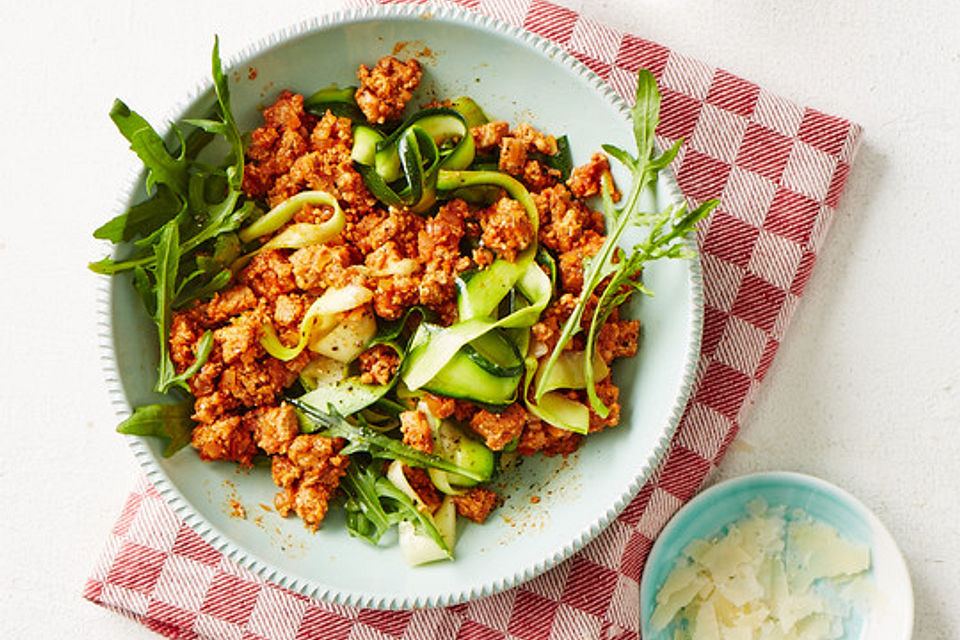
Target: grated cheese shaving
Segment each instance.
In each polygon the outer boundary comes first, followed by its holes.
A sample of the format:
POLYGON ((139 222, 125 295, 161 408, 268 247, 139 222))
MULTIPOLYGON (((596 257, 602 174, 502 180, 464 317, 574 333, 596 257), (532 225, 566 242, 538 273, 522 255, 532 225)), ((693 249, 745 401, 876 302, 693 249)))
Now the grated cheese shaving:
POLYGON ((724 534, 709 541, 697 540, 690 543, 658 592, 650 624, 658 632, 673 624, 673 640, 830 640, 843 637, 844 593, 851 593, 851 585, 863 580, 870 567, 870 548, 843 539, 830 525, 813 520, 801 510, 794 510, 788 518, 784 507, 771 508, 759 497, 747 505, 747 516, 729 526, 724 534), (842 578, 847 581, 842 590, 837 589, 842 578))

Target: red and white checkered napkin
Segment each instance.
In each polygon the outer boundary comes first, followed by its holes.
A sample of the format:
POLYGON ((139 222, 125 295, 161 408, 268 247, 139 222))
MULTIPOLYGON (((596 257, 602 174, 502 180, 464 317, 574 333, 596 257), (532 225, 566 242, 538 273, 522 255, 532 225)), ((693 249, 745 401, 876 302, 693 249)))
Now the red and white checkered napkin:
POLYGON ((168 638, 292 640, 297 639, 506 639, 637 638, 639 623, 638 577, 654 538, 671 515, 697 491, 737 433, 740 417, 766 374, 807 281, 832 218, 862 132, 857 124, 791 103, 733 75, 633 35, 621 33, 542 0, 460 0, 454 4, 518 25, 558 43, 605 79, 632 103, 637 69, 648 68, 658 78, 663 96, 660 142, 667 146, 680 137, 686 141, 674 165, 680 186, 692 204, 717 196, 722 203, 698 234, 705 285, 705 324, 696 385, 666 459, 626 510, 596 540, 565 563, 515 589, 477 601, 446 608, 409 611, 378 611, 337 606, 300 596, 266 582, 220 555, 183 524, 144 480, 132 494, 83 595, 90 600, 134 617, 168 638))

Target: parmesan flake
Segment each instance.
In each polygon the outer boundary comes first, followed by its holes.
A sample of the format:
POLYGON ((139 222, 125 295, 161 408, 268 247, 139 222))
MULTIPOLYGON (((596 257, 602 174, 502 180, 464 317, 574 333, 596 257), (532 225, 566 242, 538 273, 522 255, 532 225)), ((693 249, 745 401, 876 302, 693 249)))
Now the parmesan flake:
POLYGON ((676 640, 830 640, 843 637, 844 594, 851 591, 850 585, 864 580, 870 565, 870 548, 845 540, 830 526, 796 510, 787 515, 784 507, 770 507, 759 497, 747 505, 747 516, 727 527, 723 534, 710 540, 695 540, 688 545, 656 595, 656 607, 651 617, 651 627, 658 632, 673 624, 672 637, 676 640), (846 581, 841 591, 836 583, 840 578, 846 581), (836 597, 827 598, 828 590, 836 597))

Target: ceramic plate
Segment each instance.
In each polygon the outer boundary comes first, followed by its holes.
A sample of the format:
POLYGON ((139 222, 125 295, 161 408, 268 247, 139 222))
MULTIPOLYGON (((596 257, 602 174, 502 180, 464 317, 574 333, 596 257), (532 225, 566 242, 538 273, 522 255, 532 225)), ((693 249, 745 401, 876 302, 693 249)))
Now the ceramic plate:
POLYGON ((830 525, 844 538, 870 548, 872 566, 868 575, 867 597, 853 605, 852 613, 844 619, 845 640, 910 640, 913 626, 913 598, 911 582, 905 562, 895 542, 880 521, 859 501, 848 493, 820 479, 796 473, 773 472, 754 474, 719 483, 700 494, 677 512, 660 534, 649 555, 641 582, 641 609, 643 637, 652 640, 666 640, 674 638, 669 627, 656 635, 648 627, 648 621, 655 607, 656 594, 685 547, 694 539, 707 539, 720 534, 725 527, 746 515, 746 504, 761 496, 771 507, 785 505, 788 511, 798 507, 815 519, 830 525))
MULTIPOLYGON (((453 604, 496 592, 527 580, 568 557, 596 535, 634 496, 665 450, 685 403, 697 362, 702 315, 699 267, 695 260, 656 264, 645 275, 656 296, 638 303, 634 311, 644 323, 641 355, 614 368, 624 407, 620 427, 590 437, 581 451, 566 458, 533 457, 495 489, 508 499, 482 526, 464 526, 456 548, 457 561, 412 569, 405 566, 392 538, 377 549, 347 535, 340 511, 332 509, 319 533, 311 534, 296 517, 285 520, 259 505, 271 505, 275 491, 267 468, 239 473, 234 464, 202 463, 189 447, 168 460, 161 457, 162 442, 131 437, 134 454, 175 511, 214 547, 265 578, 302 594, 345 604, 392 609, 453 604), (230 500, 238 500, 246 509, 247 519, 231 518, 230 500)), ((259 113, 284 87, 307 94, 332 83, 353 84, 359 63, 373 64, 382 55, 419 56, 425 67, 424 82, 411 104, 424 104, 439 96, 472 95, 494 119, 530 122, 545 132, 569 135, 575 162, 582 163, 605 142, 634 149, 627 105, 593 73, 551 43, 522 31, 460 10, 393 6, 368 8, 328 16, 275 35, 227 61, 231 74, 232 104, 241 129, 250 130, 262 122, 259 113)), ((108 304, 111 323, 107 344, 115 369, 110 375, 123 416, 134 406, 155 401, 150 391, 155 379, 155 333, 128 281, 118 277, 112 282, 108 304)), ((208 81, 166 116, 169 122, 205 113, 214 100, 208 81)), ((669 176, 659 182, 657 197, 662 204, 681 198, 669 176)), ((140 180, 131 185, 128 203, 144 196, 140 180)), ((618 182, 626 189, 630 177, 618 172, 618 182)))

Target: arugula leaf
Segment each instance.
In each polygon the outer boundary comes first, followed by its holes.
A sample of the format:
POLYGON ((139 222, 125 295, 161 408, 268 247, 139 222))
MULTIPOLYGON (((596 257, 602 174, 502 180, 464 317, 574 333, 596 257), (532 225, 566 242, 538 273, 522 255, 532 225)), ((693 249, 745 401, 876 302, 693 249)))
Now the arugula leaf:
MULTIPOLYGON (((136 240, 134 243, 140 250, 129 258, 131 259, 140 258, 147 256, 151 253, 151 249, 156 243, 163 231, 163 226, 160 227, 148 234, 136 240)), ((190 211, 187 202, 181 202, 179 209, 167 222, 178 225, 182 229, 187 226, 190 216, 190 211)))
POLYGON ((245 201, 240 207, 236 207, 240 194, 239 192, 231 191, 221 202, 211 207, 208 212, 210 216, 198 232, 182 244, 181 251, 187 253, 194 250, 207 241, 221 234, 236 231, 242 224, 256 209, 255 203, 251 201, 245 201))
MULTIPOLYGON (((221 202, 211 206, 207 212, 208 218, 194 235, 183 241, 179 248, 181 255, 190 254, 206 242, 222 234, 237 230, 256 209, 255 203, 247 200, 240 207, 236 207, 241 194, 232 190, 221 202)), ((88 267, 94 272, 106 275, 112 275, 139 267, 153 268, 156 264, 156 254, 144 255, 117 261, 107 257, 97 262, 90 263, 88 267)), ((167 224, 178 225, 180 221, 179 216, 167 224)), ((162 228, 151 237, 159 238, 162 228)))
POLYGON ((180 208, 180 201, 169 187, 164 184, 159 184, 153 197, 132 206, 125 212, 112 219, 94 231, 94 238, 109 240, 114 243, 129 241, 138 235, 148 235, 159 228, 177 214, 180 208))
POLYGON ((114 275, 121 272, 135 269, 139 267, 145 267, 152 266, 155 260, 155 256, 151 255, 139 255, 136 257, 118 261, 114 260, 108 256, 96 262, 92 262, 88 264, 88 268, 94 272, 103 275, 114 275))
POLYGON ((177 386, 185 390, 190 391, 187 381, 206 361, 213 346, 213 333, 207 330, 198 343, 195 361, 189 368, 178 375, 169 354, 168 339, 173 305, 176 295, 176 282, 179 265, 180 255, 178 242, 179 230, 173 221, 165 226, 158 242, 154 247, 156 260, 154 269, 156 300, 153 310, 153 319, 157 325, 160 350, 158 377, 154 390, 164 394, 173 386, 177 386))
POLYGON ((614 145, 608 144, 600 145, 605 152, 626 166, 632 167, 633 163, 633 160, 629 153, 622 149, 614 145))
POLYGON ((173 364, 169 354, 168 339, 171 317, 171 308, 174 295, 176 278, 179 265, 179 230, 176 224, 168 222, 154 248, 155 258, 154 270, 156 299, 153 316, 158 328, 160 348, 160 358, 157 383, 154 390, 164 394, 174 382, 176 376, 173 364))
POLYGON ((195 423, 191 416, 193 412, 193 404, 189 399, 178 403, 153 404, 136 408, 132 415, 117 426, 117 432, 130 435, 163 437, 171 440, 163 453, 163 457, 170 457, 179 450, 189 444, 193 427, 195 423))
POLYGON ((181 281, 178 287, 176 297, 173 305, 175 309, 181 308, 195 300, 207 298, 227 285, 233 279, 233 272, 231 268, 240 253, 241 245, 237 234, 228 232, 220 234, 214 238, 213 256, 197 255, 193 258, 197 269, 181 281))
POLYGON ((390 518, 382 506, 377 488, 377 477, 373 472, 369 465, 361 470, 358 464, 352 463, 348 468, 345 476, 341 479, 340 487, 348 497, 344 505, 347 512, 347 528, 352 535, 363 538, 375 546, 391 525, 390 518))
POLYGON ((223 269, 218 271, 205 282, 200 279, 208 273, 204 271, 196 271, 189 279, 185 280, 183 284, 178 290, 177 295, 173 303, 173 308, 180 309, 195 300, 204 299, 223 289, 234 278, 231 269, 223 269))
POLYGON ((353 424, 340 414, 331 406, 327 412, 323 412, 295 398, 288 398, 287 401, 295 407, 302 418, 309 423, 307 432, 317 431, 322 436, 345 439, 350 443, 341 451, 344 455, 360 452, 369 453, 372 457, 381 459, 398 460, 412 467, 432 468, 459 474, 479 482, 490 479, 472 470, 455 464, 438 456, 421 452, 391 437, 372 429, 360 418, 359 424, 353 424))
MULTIPOLYGON (((120 100, 116 100, 110 115, 147 168, 147 189, 157 184, 157 193, 154 198, 138 205, 107 223, 95 232, 95 236, 116 242, 130 240, 138 234, 145 236, 137 244, 144 247, 154 246, 159 240, 161 227, 175 218, 181 225, 189 219, 199 224, 201 228, 184 242, 179 251, 185 256, 219 234, 236 230, 254 210, 254 203, 245 203, 239 207, 244 164, 243 141, 231 110, 228 80, 222 69, 218 37, 215 41, 212 57, 212 72, 220 121, 204 119, 186 121, 199 127, 201 133, 193 132, 185 142, 179 129, 173 128, 180 140, 180 151, 176 157, 170 154, 159 135, 140 115, 132 111, 120 100), (204 195, 218 178, 216 169, 211 170, 195 160, 195 156, 209 140, 209 134, 222 135, 231 146, 232 163, 226 170, 227 191, 218 203, 208 204, 204 195), (170 192, 162 192, 164 185, 170 192)), ((155 254, 143 253, 118 261, 108 258, 89 264, 90 269, 100 274, 111 275, 139 267, 152 268, 155 264, 155 254)))
POLYGON ((215 135, 200 129, 195 129, 186 136, 184 151, 184 156, 189 161, 194 161, 202 150, 215 138, 215 135))
POLYGON ((152 190, 153 184, 165 184, 177 195, 185 196, 188 178, 186 160, 182 152, 183 144, 182 135, 177 127, 173 127, 181 142, 181 153, 176 157, 172 156, 161 138, 145 119, 135 112, 131 111, 127 105, 116 98, 110 112, 110 116, 122 134, 131 144, 131 149, 138 155, 147 170, 146 185, 148 191, 152 190))
POLYGON ((652 296, 652 292, 644 286, 641 278, 643 266, 648 262, 666 258, 671 259, 690 258, 692 254, 683 242, 686 235, 717 206, 718 201, 712 200, 702 204, 692 212, 688 212, 685 203, 677 207, 670 207, 652 219, 649 236, 645 240, 634 246, 629 258, 622 255, 612 276, 605 286, 593 311, 586 342, 584 367, 587 393, 592 408, 600 417, 606 418, 611 410, 600 399, 596 392, 593 359, 599 331, 614 310, 626 302, 636 293, 652 296))
POLYGON ((638 75, 638 82, 635 103, 631 111, 634 135, 637 146, 637 153, 636 164, 644 163, 649 161, 654 150, 654 133, 659 120, 661 98, 654 76, 648 70, 641 70, 638 75))
POLYGON ((232 164, 227 170, 227 175, 231 190, 239 191, 242 183, 244 163, 243 141, 231 110, 228 77, 224 74, 219 53, 219 38, 215 37, 211 63, 214 86, 218 104, 219 121, 208 119, 190 119, 185 121, 209 133, 222 135, 230 143, 232 158, 232 164))
POLYGON ((634 158, 626 151, 612 145, 602 145, 605 151, 627 167, 633 175, 630 191, 621 209, 615 209, 606 184, 602 190, 603 211, 609 233, 596 255, 585 263, 584 283, 577 304, 561 329, 559 340, 544 364, 534 394, 534 400, 539 401, 547 391, 546 383, 560 355, 573 336, 581 331, 581 321, 593 294, 599 290, 599 301, 592 312, 584 361, 584 374, 591 407, 602 417, 606 417, 610 411, 596 395, 592 358, 600 328, 615 308, 636 293, 651 294, 642 284, 642 268, 646 262, 662 258, 681 258, 689 256, 682 240, 694 227, 697 222, 707 216, 718 204, 715 200, 705 202, 692 212, 686 211, 686 206, 670 207, 666 211, 652 213, 639 211, 639 197, 656 180, 657 174, 677 156, 682 140, 660 155, 655 152, 654 133, 659 120, 661 98, 653 75, 644 69, 639 72, 635 106, 631 110, 637 154, 634 158), (650 231, 646 240, 634 246, 628 258, 617 243, 630 225, 649 225, 650 231))
POLYGON ((148 314, 152 319, 156 314, 156 298, 153 284, 147 271, 142 267, 138 266, 133 269, 133 276, 132 283, 134 288, 137 292, 148 314))
POLYGON ((413 522, 419 531, 424 533, 432 539, 451 557, 450 550, 430 517, 418 509, 411 498, 392 484, 385 476, 376 474, 373 470, 374 462, 362 467, 355 462, 349 466, 346 474, 341 480, 340 486, 347 496, 344 506, 347 512, 347 528, 352 535, 362 538, 375 545, 389 528, 403 521, 413 522))

